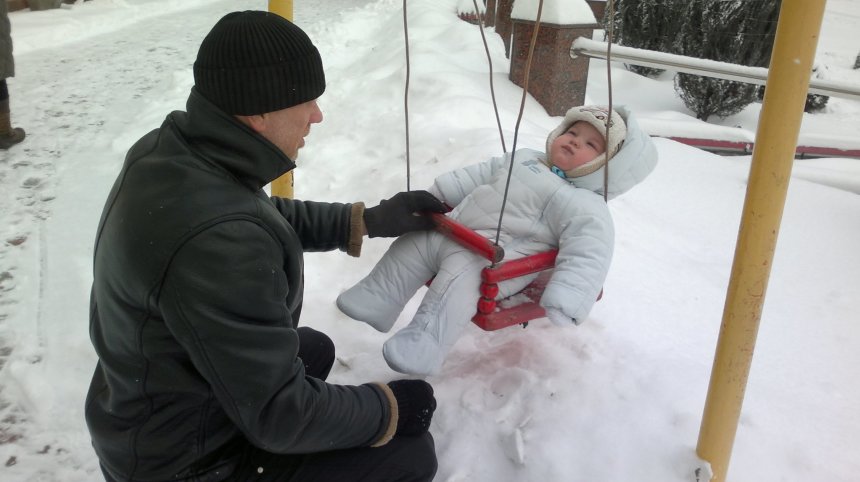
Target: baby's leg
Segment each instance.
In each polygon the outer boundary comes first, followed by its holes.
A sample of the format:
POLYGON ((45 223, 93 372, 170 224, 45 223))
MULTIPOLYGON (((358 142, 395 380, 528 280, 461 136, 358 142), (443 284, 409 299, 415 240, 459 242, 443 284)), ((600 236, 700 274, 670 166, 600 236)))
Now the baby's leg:
POLYGON ((442 250, 444 257, 440 268, 411 323, 385 342, 383 349, 384 357, 391 368, 399 372, 416 375, 430 375, 438 372, 447 354, 456 342, 476 311, 481 270, 490 263, 448 240, 446 248, 442 250))
POLYGON ((420 287, 432 277, 435 271, 435 266, 427 264, 439 243, 433 243, 431 238, 439 234, 427 232, 413 232, 398 238, 364 279, 338 296, 337 305, 340 310, 351 318, 367 323, 377 330, 383 332, 389 331, 406 304, 420 287))

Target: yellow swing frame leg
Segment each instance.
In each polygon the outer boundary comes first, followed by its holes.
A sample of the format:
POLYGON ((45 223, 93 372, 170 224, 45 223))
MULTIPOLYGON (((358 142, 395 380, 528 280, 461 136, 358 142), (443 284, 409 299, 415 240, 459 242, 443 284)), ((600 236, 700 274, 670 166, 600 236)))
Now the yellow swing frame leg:
POLYGON ((713 475, 712 481, 725 481, 747 381, 784 205, 818 39, 824 12, 825 0, 783 0, 756 139, 743 213, 712 372, 697 447, 697 456, 710 463, 713 475))
MULTIPOLYGON (((293 170, 274 180, 271 184, 271 195, 286 198, 294 198, 294 181, 293 170)), ((293 0, 268 0, 268 11, 279 15, 291 21, 293 20, 293 0)))

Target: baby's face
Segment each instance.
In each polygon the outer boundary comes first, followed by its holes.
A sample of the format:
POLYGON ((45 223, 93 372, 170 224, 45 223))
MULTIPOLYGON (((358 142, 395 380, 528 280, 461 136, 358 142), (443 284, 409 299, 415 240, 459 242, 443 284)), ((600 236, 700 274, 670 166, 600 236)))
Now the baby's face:
POLYGON ((565 132, 557 137, 550 145, 550 162, 563 171, 568 171, 584 164, 594 159, 605 151, 605 141, 603 135, 590 123, 583 121, 577 121, 565 132))

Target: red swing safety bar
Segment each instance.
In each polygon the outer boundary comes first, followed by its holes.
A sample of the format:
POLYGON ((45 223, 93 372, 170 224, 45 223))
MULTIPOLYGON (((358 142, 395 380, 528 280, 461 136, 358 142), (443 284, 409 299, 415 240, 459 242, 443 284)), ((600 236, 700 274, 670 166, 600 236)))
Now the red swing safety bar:
POLYGON ((496 245, 466 226, 451 218, 440 213, 429 213, 436 225, 436 231, 448 237, 476 253, 489 260, 494 264, 500 262, 504 257, 504 249, 500 246, 496 245))
POLYGON ((436 230, 497 265, 484 268, 481 275, 482 281, 479 289, 481 296, 477 303, 477 312, 471 320, 484 331, 492 331, 518 324, 524 324, 532 320, 545 316, 545 310, 538 304, 542 293, 551 276, 554 265, 558 250, 552 250, 500 263, 504 257, 504 250, 466 226, 440 213, 430 213, 436 225, 436 230), (542 271, 545 271, 515 296, 520 302, 511 306, 505 306, 507 300, 495 301, 499 291, 498 282, 542 271))

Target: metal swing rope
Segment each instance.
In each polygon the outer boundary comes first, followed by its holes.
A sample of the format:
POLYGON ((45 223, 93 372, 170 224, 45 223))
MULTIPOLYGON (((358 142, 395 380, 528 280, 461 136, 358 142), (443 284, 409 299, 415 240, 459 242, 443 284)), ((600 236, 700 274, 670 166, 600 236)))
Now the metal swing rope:
POLYGON ((480 14, 477 0, 473 0, 477 22, 476 24, 479 30, 485 50, 487 56, 489 73, 489 81, 491 97, 502 147, 503 153, 507 153, 507 151, 500 119, 495 96, 493 77, 493 70, 491 57, 486 39, 482 22, 480 20, 480 14))
MULTIPOLYGON (((502 223, 507 200, 515 155, 519 129, 524 110, 525 101, 528 94, 528 87, 533 56, 539 30, 543 5, 543 0, 539 0, 538 9, 527 58, 524 73, 523 93, 514 132, 514 137, 510 162, 496 234, 494 245, 498 248, 502 223)), ((608 147, 613 107, 611 72, 611 47, 614 30, 614 0, 608 0, 607 5, 609 13, 608 17, 607 54, 608 109, 605 136, 608 147)), ((409 125, 408 120, 408 96, 410 69, 406 0, 403 0, 403 12, 406 53, 406 85, 404 98, 406 133, 407 185, 407 191, 410 187, 409 125)), ((493 74, 491 57, 484 33, 477 1, 473 0, 476 16, 483 43, 488 60, 491 96, 503 150, 507 153, 493 86, 493 74)), ((603 195, 605 202, 608 201, 608 160, 604 165, 604 172, 603 181, 604 191, 603 195)), ((496 260, 489 256, 493 267, 502 259, 499 255, 496 260)), ((605 152, 604 156, 609 157, 610 153, 605 152)))
MULTIPOLYGON (((514 131, 514 135, 510 163, 510 167, 508 171, 499 219, 494 244, 498 246, 500 238, 501 227, 507 201, 511 177, 513 169, 515 157, 519 129, 524 110, 524 106, 528 91, 530 72, 535 47, 539 30, 543 4, 543 0, 539 0, 538 9, 528 53, 524 74, 523 93, 521 100, 519 111, 514 131)), ((492 266, 495 266, 495 261, 492 266)))
MULTIPOLYGON (((407 191, 411 191, 411 170, 410 147, 408 98, 411 67, 409 48, 408 23, 407 10, 407 1, 403 0, 403 19, 405 47, 406 67, 406 75, 404 93, 405 133, 406 150, 407 180, 407 191)), ((485 35, 480 20, 477 22, 487 57, 489 66, 489 79, 491 96, 503 152, 507 153, 502 127, 495 97, 494 85, 492 77, 493 73, 491 57, 485 35)), ((473 1, 476 13, 476 18, 480 19, 479 9, 476 0, 473 1)))
POLYGON ((410 151, 409 128, 409 121, 408 98, 410 74, 410 63, 409 48, 408 33, 407 10, 407 1, 403 0, 403 18, 405 45, 406 67, 406 75, 404 97, 405 125, 406 156, 407 176, 407 183, 406 190, 410 191, 411 182, 410 175, 410 151))
MULTIPOLYGON (((614 0, 608 0, 607 5, 608 10, 607 45, 606 70, 607 76, 608 98, 608 109, 605 136, 607 149, 610 144, 609 140, 613 109, 613 97, 611 67, 611 47, 613 42, 614 28, 614 0)), ((604 165, 604 174, 603 178, 604 194, 603 192, 604 201, 608 203, 608 184, 609 164, 608 159, 610 154, 607 150, 604 154, 606 161, 604 165)))
MULTIPOLYGON (((496 234, 494 244, 498 246, 514 163, 520 123, 523 115, 525 102, 528 92, 530 73, 534 51, 541 22, 543 0, 539 0, 537 13, 524 71, 523 92, 515 128, 510 162, 496 234)), ((609 139, 613 108, 611 72, 611 46, 614 30, 614 0, 609 0, 607 6, 609 10, 607 60, 608 105, 607 120, 605 132, 606 144, 609 145, 609 139)), ((608 175, 609 167, 608 163, 609 151, 603 154, 607 159, 604 168, 603 182, 604 190, 603 196, 605 202, 608 202, 608 175)), ((481 34, 489 61, 490 55, 481 27, 481 34)), ((477 2, 473 0, 476 13, 476 18, 480 18, 477 2)), ((493 95, 493 103, 498 121, 498 113, 494 93, 493 95)), ((492 67, 490 63, 491 93, 492 91, 492 67)), ((494 261, 492 267, 498 263, 494 261)), ((502 137, 502 143, 504 148, 504 141, 502 137)))

